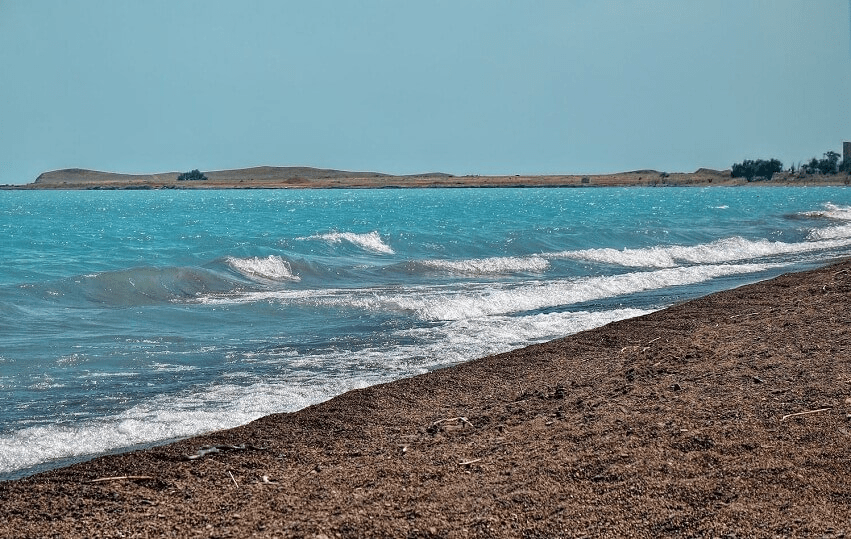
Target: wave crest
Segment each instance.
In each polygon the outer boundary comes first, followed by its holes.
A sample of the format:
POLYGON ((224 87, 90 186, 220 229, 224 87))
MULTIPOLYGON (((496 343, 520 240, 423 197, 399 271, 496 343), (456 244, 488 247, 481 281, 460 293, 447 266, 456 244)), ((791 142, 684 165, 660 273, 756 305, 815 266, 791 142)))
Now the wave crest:
POLYGON ((356 291, 348 289, 254 291, 223 296, 208 295, 199 298, 200 302, 208 304, 239 304, 263 301, 343 307, 385 312, 402 311, 413 313, 418 319, 434 322, 460 320, 538 310, 677 286, 694 284, 725 276, 759 272, 781 266, 776 264, 753 264, 731 265, 723 264, 668 268, 609 276, 512 284, 467 284, 461 287, 453 286, 360 289, 356 291))
POLYGON ((427 268, 463 275, 496 275, 523 272, 541 273, 547 270, 550 264, 547 260, 539 256, 529 257, 494 257, 477 259, 457 260, 424 260, 416 263, 427 268))
POLYGON ((778 255, 804 253, 818 251, 851 245, 851 225, 811 231, 809 237, 810 241, 791 243, 765 240, 749 240, 738 236, 719 240, 710 243, 691 246, 657 246, 635 249, 626 249, 601 248, 562 252, 546 256, 554 258, 568 258, 631 267, 668 268, 677 266, 679 262, 698 264, 715 264, 755 259, 778 255))
POLYGON ((824 210, 805 212, 802 215, 806 217, 817 218, 826 218, 845 221, 851 221, 851 206, 840 206, 830 202, 824 204, 824 210))
POLYGON ((258 257, 244 258, 228 257, 226 260, 227 264, 245 276, 251 278, 259 278, 263 280, 276 281, 300 281, 300 277, 293 274, 290 263, 279 256, 275 255, 271 255, 265 258, 258 257))
POLYGON ((338 244, 345 241, 362 249, 368 251, 385 254, 395 254, 395 251, 386 243, 382 239, 380 235, 376 230, 371 232, 359 234, 351 232, 331 232, 323 234, 319 234, 307 237, 297 238, 299 240, 322 240, 332 244, 338 244))

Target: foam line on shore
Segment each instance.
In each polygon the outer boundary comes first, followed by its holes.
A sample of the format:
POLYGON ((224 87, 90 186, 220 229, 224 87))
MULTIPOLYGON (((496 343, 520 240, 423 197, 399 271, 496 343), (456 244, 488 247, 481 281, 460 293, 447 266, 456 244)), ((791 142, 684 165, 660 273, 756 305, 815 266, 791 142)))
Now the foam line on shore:
POLYGON ((698 283, 725 276, 760 272, 783 266, 776 264, 719 264, 668 268, 606 276, 561 280, 500 284, 487 283, 459 286, 431 286, 407 287, 402 290, 383 288, 359 289, 287 290, 255 291, 201 296, 193 301, 210 304, 233 304, 272 301, 349 307, 372 311, 390 312, 399 311, 413 312, 422 320, 443 321, 499 315, 557 307, 645 291, 698 283))
MULTIPOLYGON (((290 372, 278 378, 250 381, 256 377, 247 372, 243 374, 248 383, 213 384, 198 391, 175 396, 163 395, 149 399, 119 414, 73 424, 53 424, 32 426, 0 436, 0 476, 36 466, 43 468, 50 462, 106 453, 119 448, 196 435, 207 432, 238 426, 272 413, 292 412, 328 399, 350 390, 424 373, 431 369, 511 350, 515 347, 559 337, 650 312, 638 309, 616 309, 611 311, 542 313, 521 317, 488 317, 452 322, 444 326, 395 331, 389 338, 393 340, 413 340, 421 344, 397 345, 390 349, 374 346, 353 352, 343 351, 302 356, 296 354, 287 358, 290 372), (320 384, 311 373, 317 368, 338 372, 320 384), (366 369, 363 365, 375 365, 374 370, 366 369)), ((182 373, 188 367, 156 363, 156 369, 182 373)), ((122 376, 135 373, 117 373, 122 376)))

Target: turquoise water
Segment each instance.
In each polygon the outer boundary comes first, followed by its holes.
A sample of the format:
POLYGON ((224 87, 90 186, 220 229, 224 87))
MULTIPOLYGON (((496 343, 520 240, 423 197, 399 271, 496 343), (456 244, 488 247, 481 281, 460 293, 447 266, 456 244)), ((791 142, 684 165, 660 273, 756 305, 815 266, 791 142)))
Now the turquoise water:
POLYGON ((824 263, 851 253, 851 189, 749 187, 745 188, 479 189, 268 191, 0 191, 0 478, 8 478, 92 455, 237 425, 274 412, 293 411, 344 392, 561 336, 658 309, 692 297, 824 263))

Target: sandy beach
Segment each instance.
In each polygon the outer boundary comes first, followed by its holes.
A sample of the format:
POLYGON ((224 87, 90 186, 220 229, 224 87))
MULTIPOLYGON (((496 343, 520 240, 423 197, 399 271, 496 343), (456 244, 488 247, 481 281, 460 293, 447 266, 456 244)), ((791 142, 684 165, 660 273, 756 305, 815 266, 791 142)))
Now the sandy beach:
POLYGON ((709 296, 657 312, 550 342, 342 395, 298 412, 265 417, 242 427, 145 450, 104 457, 0 485, 0 537, 524 537, 797 536, 844 537, 851 533, 851 487, 846 478, 851 465, 851 260, 812 271, 793 274, 709 296))

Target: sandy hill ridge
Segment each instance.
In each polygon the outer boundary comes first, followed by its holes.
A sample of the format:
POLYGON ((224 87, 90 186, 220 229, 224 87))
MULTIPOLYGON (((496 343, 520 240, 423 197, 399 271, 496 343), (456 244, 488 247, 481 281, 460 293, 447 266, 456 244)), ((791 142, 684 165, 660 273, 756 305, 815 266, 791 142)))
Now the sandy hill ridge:
MULTIPOLYGON (((533 175, 500 175, 492 176, 470 175, 459 176, 438 172, 404 175, 397 175, 365 171, 348 171, 307 167, 283 167, 262 166, 250 168, 203 172, 208 179, 203 181, 178 181, 179 172, 167 172, 152 174, 128 174, 96 171, 74 168, 42 173, 32 184, 0 186, 3 189, 39 190, 44 189, 199 189, 366 188, 479 187, 558 187, 683 186, 725 186, 750 184, 743 178, 732 178, 729 169, 724 171, 702 168, 690 173, 670 173, 644 169, 619 173, 592 175, 568 174, 533 175)), ((828 176, 812 175, 798 176, 786 172, 775 174, 773 180, 751 182, 762 185, 851 185, 851 175, 841 174, 828 176)))
MULTIPOLYGON (((216 181, 277 180, 283 181, 297 179, 309 180, 339 178, 367 178, 386 177, 390 175, 373 172, 355 172, 307 167, 283 167, 260 166, 248 168, 205 172, 208 180, 216 181)), ((127 174, 97 171, 74 168, 52 171, 43 173, 35 180, 35 184, 59 184, 66 183, 70 184, 96 182, 165 182, 176 181, 181 172, 168 172, 153 174, 127 174)))

